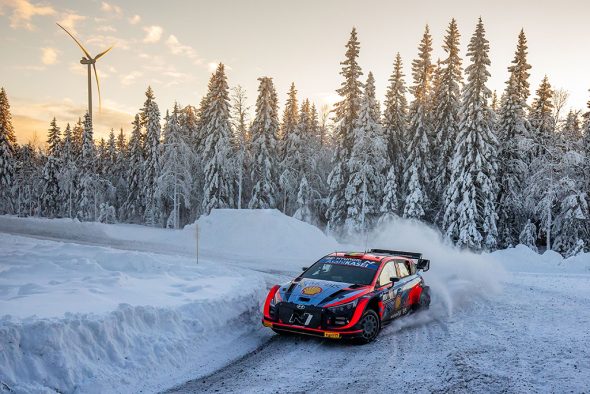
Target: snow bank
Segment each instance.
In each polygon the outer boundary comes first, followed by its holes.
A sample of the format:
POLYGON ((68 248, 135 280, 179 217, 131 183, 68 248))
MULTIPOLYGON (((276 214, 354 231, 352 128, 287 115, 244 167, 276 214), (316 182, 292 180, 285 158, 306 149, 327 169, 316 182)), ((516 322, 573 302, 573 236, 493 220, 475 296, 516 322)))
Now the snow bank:
POLYGON ((0 317, 0 369, 0 382, 18 392, 128 392, 146 388, 150 391, 161 389, 182 381, 187 377, 209 372, 261 344, 268 333, 259 332, 259 311, 266 292, 264 276, 248 270, 205 263, 196 266, 194 259, 180 256, 128 251, 0 234, 0 317))
POLYGON ((260 312, 268 284, 283 281, 276 273, 289 272, 290 276, 323 255, 339 248, 337 242, 314 227, 273 210, 216 210, 199 220, 200 262, 196 263, 196 223, 178 231, 123 224, 82 223, 74 220, 0 216, 0 260, 0 388, 23 392, 118 392, 157 391, 211 372, 257 347, 271 335, 260 326, 260 312))
POLYGON ((489 254, 494 261, 503 266, 509 271, 518 272, 553 273, 590 273, 590 253, 582 253, 576 256, 565 259, 558 253, 554 251, 546 251, 542 254, 537 253, 524 245, 518 245, 515 247, 496 251, 489 254))
MULTIPOLYGON (((225 258, 237 261, 255 263, 261 261, 260 268, 299 270, 301 266, 307 266, 329 253, 341 249, 340 244, 332 238, 327 236, 318 228, 283 214, 277 210, 229 210, 219 209, 212 211, 210 215, 201 217, 198 221, 200 236, 200 247, 207 255, 220 254, 225 258), (271 266, 267 266, 266 262, 273 262, 271 266)), ((185 231, 195 232, 195 224, 185 227, 185 231)))
POLYGON ((179 254, 187 256, 196 256, 197 223, 199 230, 199 250, 200 258, 211 261, 218 261, 230 262, 257 269, 296 272, 303 266, 309 265, 322 256, 340 248, 337 241, 327 236, 318 228, 283 214, 277 210, 229 210, 220 209, 212 211, 210 215, 200 217, 196 224, 187 225, 183 230, 162 229, 130 224, 106 224, 66 219, 22 218, 5 215, 0 217, 0 231, 14 234, 31 235, 50 239, 67 240, 122 249, 179 254))
MULTIPOLYGON (((455 310, 469 303, 473 297, 487 297, 489 293, 493 293, 501 289, 501 282, 506 273, 504 269, 486 255, 457 249, 443 240, 440 232, 420 222, 398 218, 390 222, 381 225, 366 238, 367 249, 378 248, 410 251, 422 253, 424 258, 431 259, 430 270, 423 274, 427 284, 431 287, 433 298, 431 313, 436 317, 451 316, 455 310)), ((362 238, 356 243, 365 242, 362 238)))

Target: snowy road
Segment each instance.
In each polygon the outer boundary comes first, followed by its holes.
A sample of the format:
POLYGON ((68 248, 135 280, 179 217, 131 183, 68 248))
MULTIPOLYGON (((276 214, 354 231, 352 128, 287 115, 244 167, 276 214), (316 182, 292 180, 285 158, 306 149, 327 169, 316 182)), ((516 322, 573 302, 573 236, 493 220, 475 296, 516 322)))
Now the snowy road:
POLYGON ((365 346, 354 346, 345 343, 298 337, 274 337, 265 346, 209 376, 191 381, 170 391, 181 393, 216 392, 381 392, 394 390, 398 392, 515 392, 590 392, 590 275, 515 273, 505 281, 502 293, 489 298, 480 297, 465 305, 450 316, 435 305, 430 311, 403 319, 385 328, 376 342, 365 346))
POLYGON ((201 263, 195 264, 195 227, 177 231, 134 226, 0 216, 0 389, 16 392, 204 392, 485 392, 557 392, 590 393, 590 254, 565 260, 552 251, 540 256, 524 246, 478 255, 448 247, 433 230, 411 222, 400 222, 371 239, 375 245, 387 245, 393 240, 409 250, 420 250, 433 259, 432 269, 424 275, 435 296, 430 311, 406 317, 385 328, 376 342, 365 346, 300 337, 278 337, 260 325, 260 310, 268 285, 283 282, 322 253, 342 247, 315 228, 272 211, 242 212, 219 211, 199 220, 203 250, 201 263))

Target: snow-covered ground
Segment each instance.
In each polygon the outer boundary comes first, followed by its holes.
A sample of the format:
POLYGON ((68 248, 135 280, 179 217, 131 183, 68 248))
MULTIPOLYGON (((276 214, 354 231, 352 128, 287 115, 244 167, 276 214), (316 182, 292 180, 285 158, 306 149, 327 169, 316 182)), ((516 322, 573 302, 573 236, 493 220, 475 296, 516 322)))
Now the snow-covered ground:
POLYGON ((155 392, 176 386, 178 391, 306 391, 383 391, 383 384, 406 391, 568 391, 581 392, 590 387, 590 327, 590 254, 565 260, 552 251, 540 256, 524 246, 482 255, 458 251, 443 243, 435 231, 417 223, 401 221, 381 228, 357 244, 421 251, 432 260, 432 269, 424 275, 433 290, 434 300, 431 311, 402 319, 386 328, 377 342, 362 348, 312 339, 276 338, 260 326, 260 307, 269 285, 284 280, 322 255, 343 247, 318 229, 274 211, 220 210, 179 231, 133 226, 0 216, 0 391, 31 392, 155 392), (313 377, 314 386, 302 385, 301 376, 313 377), (199 231, 199 263, 196 259, 197 226, 199 231))

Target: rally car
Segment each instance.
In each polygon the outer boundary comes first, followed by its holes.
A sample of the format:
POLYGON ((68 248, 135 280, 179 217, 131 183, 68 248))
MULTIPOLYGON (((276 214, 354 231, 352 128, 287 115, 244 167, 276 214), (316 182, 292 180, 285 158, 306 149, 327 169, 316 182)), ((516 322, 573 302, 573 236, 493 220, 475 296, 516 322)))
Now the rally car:
POLYGON ((306 334, 328 338, 350 338, 363 343, 371 342, 377 337, 382 327, 396 318, 416 310, 430 307, 430 291, 421 274, 429 269, 430 261, 422 258, 420 253, 378 249, 373 249, 368 252, 362 253, 335 252, 322 258, 309 268, 305 267, 300 275, 290 282, 272 287, 269 292, 264 305, 262 323, 279 334, 290 333, 306 334))

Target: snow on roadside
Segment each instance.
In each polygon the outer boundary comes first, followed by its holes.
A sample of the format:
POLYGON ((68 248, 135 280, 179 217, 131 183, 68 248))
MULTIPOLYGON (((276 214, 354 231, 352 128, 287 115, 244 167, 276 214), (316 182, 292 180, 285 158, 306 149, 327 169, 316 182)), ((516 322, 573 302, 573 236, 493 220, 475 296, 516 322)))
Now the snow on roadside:
POLYGON ((0 215, 0 387, 18 392, 104 392, 157 391, 211 372, 261 345, 272 334, 260 326, 260 310, 270 281, 283 281, 275 273, 288 272, 290 276, 323 255, 338 248, 338 243, 314 227, 284 215, 275 210, 235 211, 214 210, 210 215, 199 219, 200 245, 200 263, 196 264, 196 224, 177 231, 122 224, 110 225, 61 219, 18 218, 0 215))
MULTIPOLYGON (((199 230, 199 252, 201 257, 210 260, 232 262, 246 267, 267 270, 271 261, 277 270, 296 272, 303 266, 308 266, 324 255, 341 248, 340 244, 332 238, 327 236, 318 228, 283 214, 276 209, 262 210, 241 210, 215 209, 207 216, 203 216, 197 221, 199 230)), ((196 256, 196 224, 187 225, 183 230, 172 230, 129 224, 106 224, 66 219, 22 218, 3 214, 0 218, 0 232, 35 236, 43 238, 73 241, 122 249, 179 254, 190 256, 196 256)))
POLYGON ((248 270, 225 267, 206 262, 196 265, 194 259, 181 256, 123 251, 108 248, 50 241, 0 234, 0 317, 0 364, 0 382, 18 392, 73 392, 128 392, 144 387, 151 391, 182 381, 182 375, 192 376, 198 371, 212 370, 260 345, 268 333, 258 332, 258 312, 266 291, 265 277, 248 270), (249 338, 238 347, 229 345, 242 336, 249 338), (156 386, 168 380, 168 385, 156 386))
POLYGON ((517 245, 516 247, 495 251, 490 253, 490 257, 497 263, 503 266, 508 270, 514 272, 556 273, 583 273, 590 274, 590 253, 581 253, 575 256, 565 259, 558 253, 554 251, 546 251, 542 254, 537 253, 524 245, 517 245))

